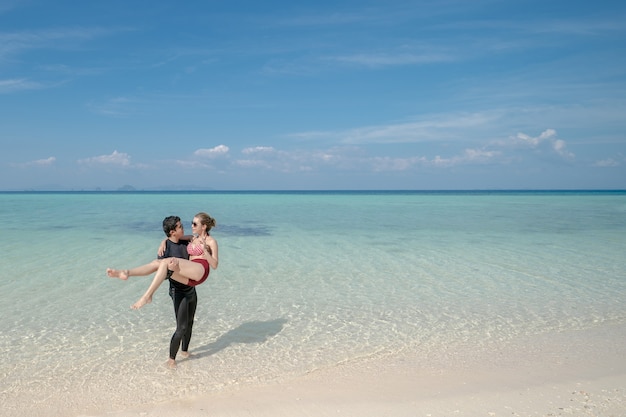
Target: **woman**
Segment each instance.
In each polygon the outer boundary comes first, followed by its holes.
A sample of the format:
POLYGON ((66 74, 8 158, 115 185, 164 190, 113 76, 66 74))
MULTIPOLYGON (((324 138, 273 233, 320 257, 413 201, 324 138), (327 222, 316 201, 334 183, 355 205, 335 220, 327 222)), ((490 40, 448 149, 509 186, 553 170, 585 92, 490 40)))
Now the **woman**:
POLYGON ((132 276, 144 276, 156 272, 155 276, 147 291, 131 308, 138 309, 151 302, 153 294, 166 278, 170 278, 185 285, 194 286, 198 285, 205 281, 209 274, 210 268, 217 269, 218 265, 218 247, 217 242, 209 233, 211 228, 215 226, 215 219, 203 212, 199 212, 192 221, 192 231, 194 236, 187 248, 189 260, 171 257, 163 259, 157 259, 147 264, 130 269, 107 269, 107 275, 125 280, 132 276))

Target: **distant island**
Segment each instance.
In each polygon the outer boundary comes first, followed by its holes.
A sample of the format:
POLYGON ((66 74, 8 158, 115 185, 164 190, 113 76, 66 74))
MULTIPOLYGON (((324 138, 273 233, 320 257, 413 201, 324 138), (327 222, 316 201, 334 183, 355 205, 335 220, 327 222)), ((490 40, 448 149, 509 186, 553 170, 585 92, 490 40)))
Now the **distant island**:
POLYGON ((115 190, 118 191, 126 191, 131 192, 136 191, 138 190, 134 187, 130 185, 125 185, 115 190))

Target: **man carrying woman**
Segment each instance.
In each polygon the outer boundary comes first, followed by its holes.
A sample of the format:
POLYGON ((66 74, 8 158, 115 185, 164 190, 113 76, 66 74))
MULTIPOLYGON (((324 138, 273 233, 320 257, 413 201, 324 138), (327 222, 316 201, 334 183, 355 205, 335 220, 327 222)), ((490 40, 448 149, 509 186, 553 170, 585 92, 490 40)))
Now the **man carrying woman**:
POLYGON ((107 276, 126 280, 131 276, 145 276, 156 272, 155 276, 147 291, 131 308, 138 309, 151 302, 153 294, 167 277, 170 281, 170 295, 173 301, 177 324, 176 330, 171 340, 168 365, 171 369, 176 367, 175 359, 179 348, 182 344, 182 356, 189 357, 188 348, 191 335, 197 302, 195 287, 206 280, 211 268, 216 269, 218 265, 218 249, 217 242, 209 233, 211 228, 215 226, 215 219, 203 212, 195 215, 192 224, 193 236, 185 236, 183 227, 179 217, 171 216, 164 219, 163 224, 163 229, 167 237, 159 248, 159 258, 147 264, 130 269, 117 269, 107 268, 107 276))

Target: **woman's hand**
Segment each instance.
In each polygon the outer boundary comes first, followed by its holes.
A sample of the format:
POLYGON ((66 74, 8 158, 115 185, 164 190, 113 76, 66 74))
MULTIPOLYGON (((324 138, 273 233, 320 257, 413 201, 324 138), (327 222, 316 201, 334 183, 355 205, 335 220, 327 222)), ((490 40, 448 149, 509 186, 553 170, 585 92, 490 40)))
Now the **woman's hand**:
POLYGON ((158 257, 162 257, 164 255, 166 247, 166 243, 167 239, 164 239, 161 243, 158 249, 158 253, 157 251, 158 257))

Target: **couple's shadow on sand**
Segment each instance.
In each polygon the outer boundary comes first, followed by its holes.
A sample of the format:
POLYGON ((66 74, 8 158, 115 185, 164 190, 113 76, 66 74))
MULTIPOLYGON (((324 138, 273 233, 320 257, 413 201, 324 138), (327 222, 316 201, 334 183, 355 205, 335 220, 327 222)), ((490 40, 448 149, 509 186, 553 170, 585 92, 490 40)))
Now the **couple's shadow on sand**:
POLYGON ((244 323, 233 329, 225 333, 213 342, 201 347, 194 352, 190 359, 210 356, 232 345, 240 343, 262 343, 281 332, 287 320, 282 318, 269 321, 253 321, 244 323))

